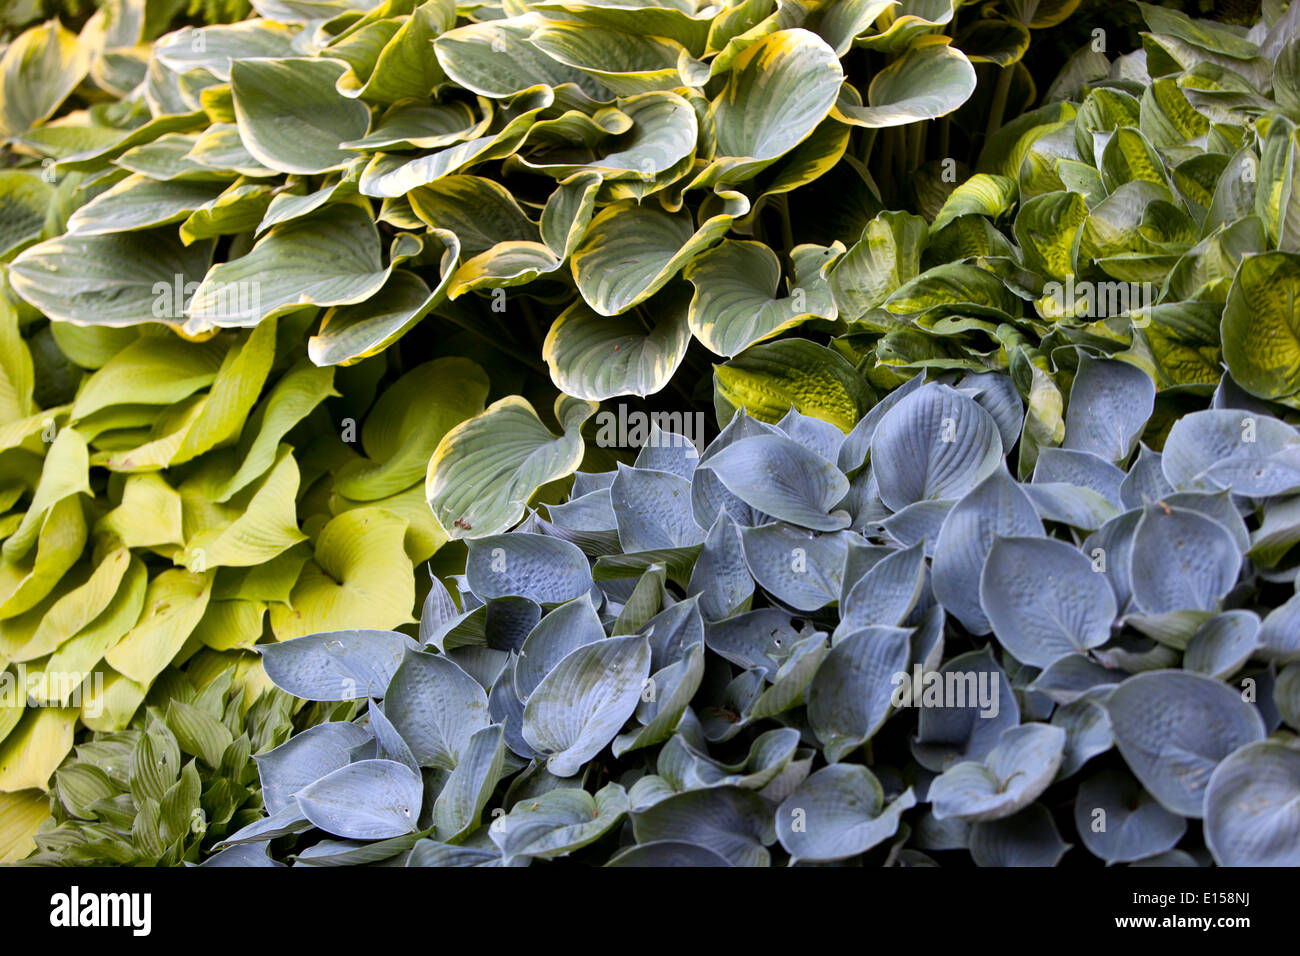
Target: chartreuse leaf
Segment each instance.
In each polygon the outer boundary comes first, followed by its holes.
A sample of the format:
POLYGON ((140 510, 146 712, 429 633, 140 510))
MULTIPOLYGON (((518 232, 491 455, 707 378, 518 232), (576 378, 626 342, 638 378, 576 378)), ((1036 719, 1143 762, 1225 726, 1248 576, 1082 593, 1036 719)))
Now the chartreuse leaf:
POLYGON ((230 67, 234 107, 241 138, 249 152, 266 167, 285 173, 314 174, 341 168, 354 157, 338 144, 364 136, 369 124, 369 112, 364 105, 339 94, 334 86, 346 67, 341 62, 324 58, 289 58, 279 59, 238 59, 230 67))
POLYGON ((425 476, 428 460, 445 434, 455 425, 482 412, 489 385, 486 374, 474 361, 451 356, 418 365, 402 376, 379 397, 361 429, 361 443, 367 457, 349 461, 335 476, 334 490, 347 498, 364 501, 385 497, 411 487, 425 476))
POLYGON ((1294 866, 1300 857, 1300 813, 1300 753, 1278 741, 1261 741, 1242 746, 1217 765, 1209 779, 1204 801, 1206 842, 1216 862, 1222 866, 1294 866))
POLYGON ((210 567, 251 567, 271 560, 306 537, 297 527, 295 500, 299 486, 298 466, 287 446, 283 446, 276 463, 260 481, 234 498, 232 505, 243 510, 225 527, 206 527, 189 538, 184 545, 185 559, 193 571, 210 567))
POLYGON ((31 639, 16 653, 6 653, 13 661, 33 660, 55 651, 70 637, 77 634, 92 623, 109 606, 122 583, 131 561, 130 551, 123 547, 108 551, 98 563, 86 582, 62 595, 45 611, 31 639))
POLYGON ((47 790, 50 777, 72 748, 74 731, 78 714, 76 708, 37 707, 28 709, 19 723, 0 744, 0 793, 10 793, 31 788, 47 790))
POLYGON ((23 558, 36 542, 51 509, 66 499, 90 493, 86 440, 75 430, 66 426, 56 435, 43 464, 40 480, 20 524, 6 540, 0 549, 6 564, 23 558))
POLYGON ((828 421, 847 433, 874 402, 874 392, 856 370, 840 353, 810 341, 796 338, 758 344, 731 361, 714 367, 715 405, 718 409, 720 424, 730 421, 735 409, 744 409, 748 414, 765 422, 776 423, 793 407, 802 414, 828 421))
POLYGON ((402 545, 408 524, 405 519, 381 508, 366 507, 344 512, 330 520, 320 531, 315 543, 314 560, 305 566, 287 605, 272 605, 270 614, 272 628, 280 641, 314 633, 352 628, 391 628, 410 622, 415 602, 413 569, 402 545))
POLYGON ((1120 753, 1143 786, 1168 810, 1185 817, 1202 818, 1206 804, 1205 791, 1215 767, 1234 750, 1265 738, 1264 726, 1257 710, 1243 701, 1238 691, 1206 676, 1179 671, 1153 670, 1126 679, 1114 690, 1106 704, 1120 753))
POLYGON ((776 811, 777 834, 782 844, 794 859, 812 861, 831 861, 855 856, 890 838, 897 831, 902 813, 916 804, 916 798, 910 788, 886 807, 884 790, 876 776, 867 768, 859 765, 833 764, 809 776, 786 799, 776 811))
POLYGON ((181 651, 202 617, 209 601, 213 578, 212 571, 199 574, 179 569, 168 569, 150 580, 141 618, 123 638, 105 654, 105 660, 120 674, 139 685, 147 688, 181 651))
POLYGON ((651 657, 649 644, 644 637, 630 636, 607 639, 578 648, 565 657, 539 684, 525 704, 523 719, 523 737, 533 748, 548 756, 547 769, 560 778, 571 776, 610 742, 635 710, 649 671, 651 657))
POLYGON ((10 863, 24 858, 35 848, 34 835, 42 824, 50 815, 50 804, 48 796, 38 788, 18 791, 0 793, 0 863, 10 863))
POLYGON ((0 58, 0 134, 7 138, 21 134, 50 117, 85 76, 90 64, 90 50, 55 18, 45 24, 30 28, 8 44, 0 58))
POLYGON ((453 539, 503 532, 523 517, 526 500, 542 485, 572 473, 581 463, 584 448, 578 429, 596 410, 596 404, 562 396, 557 400, 555 412, 564 432, 557 439, 524 399, 512 395, 492 404, 485 412, 454 427, 441 440, 430 461, 426 481, 426 496, 441 525, 453 539))
POLYGON ((1290 397, 1300 389, 1300 257, 1290 252, 1270 252, 1245 258, 1234 276, 1224 309, 1221 329, 1224 359, 1235 381, 1252 394, 1267 399, 1290 397))

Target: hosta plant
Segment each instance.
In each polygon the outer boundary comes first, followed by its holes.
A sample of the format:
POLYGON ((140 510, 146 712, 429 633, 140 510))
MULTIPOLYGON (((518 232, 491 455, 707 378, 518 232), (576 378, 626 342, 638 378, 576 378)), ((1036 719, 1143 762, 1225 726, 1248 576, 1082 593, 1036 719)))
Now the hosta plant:
POLYGON ((1156 387, 1135 365, 1082 355, 1069 394, 1063 446, 1041 451, 1030 479, 1018 482, 1007 462, 1026 412, 1005 373, 914 376, 847 431, 791 410, 774 426, 738 412, 706 449, 657 430, 631 466, 576 475, 569 501, 534 511, 509 532, 470 538, 464 575, 433 582, 416 637, 378 629, 328 632, 261 648, 268 678, 309 701, 369 700, 366 719, 310 729, 257 760, 269 815, 226 840, 253 858, 291 859, 301 865, 395 862, 416 866, 520 865, 563 858, 599 865, 936 864, 1056 864, 1066 852, 1111 863, 1300 864, 1294 837, 1300 800, 1300 597, 1295 594, 1300 536, 1300 432, 1229 382, 1170 430, 1159 451, 1144 443, 1156 387))

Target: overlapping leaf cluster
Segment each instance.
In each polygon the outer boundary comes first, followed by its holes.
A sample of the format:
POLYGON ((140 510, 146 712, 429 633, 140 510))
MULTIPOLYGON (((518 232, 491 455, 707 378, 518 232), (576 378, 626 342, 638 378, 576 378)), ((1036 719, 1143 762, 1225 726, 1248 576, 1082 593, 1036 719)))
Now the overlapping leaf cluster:
POLYGON ((263 789, 280 795, 267 818, 230 838, 315 865, 403 860, 409 865, 519 865, 571 855, 590 864, 763 866, 775 861, 923 865, 965 854, 978 865, 1055 864, 1073 844, 1105 862, 1295 864, 1300 768, 1300 611, 1294 546, 1300 542, 1300 432, 1229 384, 1172 428, 1160 453, 1141 443, 1156 394, 1151 378, 1129 363, 1083 357, 1070 389, 1063 447, 1042 450, 1030 481, 1016 482, 1006 460, 1026 415, 1010 377, 999 372, 912 379, 880 402, 849 432, 792 410, 775 426, 738 414, 701 454, 681 437, 657 431, 629 468, 577 475, 570 501, 533 512, 512 532, 472 539, 457 602, 435 579, 417 640, 381 630, 330 632, 264 648, 264 666, 277 686, 311 700, 370 699, 367 721, 315 728, 259 759, 263 789))

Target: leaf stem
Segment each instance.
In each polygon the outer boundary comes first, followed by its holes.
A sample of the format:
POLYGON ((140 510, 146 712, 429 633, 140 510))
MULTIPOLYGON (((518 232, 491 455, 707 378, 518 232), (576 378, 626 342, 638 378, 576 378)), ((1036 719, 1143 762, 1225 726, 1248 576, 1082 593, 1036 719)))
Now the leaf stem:
POLYGON ((1001 126, 1015 66, 1001 67, 999 74, 984 134, 984 145, 986 145, 1001 126))

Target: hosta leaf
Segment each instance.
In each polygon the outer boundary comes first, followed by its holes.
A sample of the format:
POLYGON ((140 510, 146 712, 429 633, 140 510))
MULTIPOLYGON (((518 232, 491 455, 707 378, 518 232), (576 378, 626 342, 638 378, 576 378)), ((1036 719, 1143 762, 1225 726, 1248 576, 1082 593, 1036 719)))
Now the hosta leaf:
POLYGON ((1197 512, 1155 503, 1146 507, 1135 531, 1132 558, 1134 600, 1149 614, 1160 614, 1173 611, 1214 611, 1218 602, 1236 582, 1242 555, 1231 533, 1219 523, 1197 512))
POLYGON ((385 695, 385 714, 410 749, 412 755, 420 766, 453 771, 474 735, 489 724, 488 698, 481 685, 445 656, 409 650, 393 674, 385 695))
POLYGON ((889 627, 869 627, 849 633, 837 641, 818 670, 807 693, 809 722, 823 744, 827 759, 833 763, 844 758, 878 731, 891 711, 891 702, 898 683, 896 675, 906 674, 911 652, 908 630, 889 627))
POLYGON ((151 579, 141 619, 122 640, 105 654, 105 660, 120 674, 144 687, 148 687, 182 649, 201 619, 209 601, 213 579, 212 572, 199 574, 171 568, 151 579))
POLYGON ((841 512, 827 513, 848 492, 848 480, 824 458, 783 436, 764 434, 741 439, 707 460, 702 460, 700 468, 712 471, 730 491, 752 507, 781 520, 815 530, 834 531, 847 526, 849 517, 841 512))
POLYGON ((782 522, 774 522, 754 528, 740 530, 746 564, 755 581, 780 602, 796 610, 813 611, 837 600, 841 592, 848 544, 847 534, 839 533, 816 535, 782 522))
POLYGON ((377 840, 398 836, 415 830, 423 797, 423 786, 419 776, 401 764, 386 760, 363 760, 334 771, 304 788, 296 794, 298 803, 309 820, 326 832, 350 839, 377 840))
POLYGON ((713 851, 735 866, 767 866, 771 857, 766 847, 776 840, 776 832, 770 806, 755 792, 734 787, 716 787, 676 794, 631 815, 637 841, 641 844, 665 841, 689 843, 713 851))
POLYGON ((477 827, 481 815, 501 775, 505 751, 502 726, 493 725, 479 730, 468 741, 452 774, 436 799, 433 810, 433 818, 437 835, 448 840, 461 837, 477 827))
POLYGON ((237 59, 230 69, 235 112, 241 138, 248 151, 266 167, 285 173, 314 174, 341 168, 354 157, 338 144, 366 134, 370 114, 364 105, 339 94, 334 86, 346 67, 339 61, 323 58, 286 58, 282 59, 237 59))
POLYGON ((0 134, 7 138, 23 133, 51 116, 85 76, 90 64, 90 50, 55 18, 43 25, 30 28, 8 44, 0 58, 0 134))
POLYGON ((873 403, 875 396, 863 378, 841 354, 816 343, 801 339, 785 339, 756 345, 732 360, 714 368, 715 400, 720 424, 730 420, 736 409, 744 409, 748 414, 765 422, 776 423, 793 407, 802 414, 828 421, 847 433, 873 403))
POLYGON ((1215 768, 1205 793, 1205 842, 1220 866, 1294 866, 1300 853, 1300 816, 1297 812, 1300 789, 1300 754, 1280 742, 1264 741, 1249 744, 1233 752, 1215 768))
POLYGON ((1233 689, 1205 676, 1178 671, 1156 670, 1136 675, 1120 683, 1106 704, 1120 752, 1141 784, 1169 811, 1192 818, 1202 818, 1206 787, 1217 764, 1236 749, 1264 738, 1264 726, 1257 712, 1233 689))
POLYGON ((28 709, 20 722, 0 744, 0 793, 10 793, 31 788, 46 790, 52 775, 72 748, 74 731, 78 713, 76 709, 42 707, 28 709))
POLYGON ((324 701, 345 700, 382 696, 403 658, 405 651, 413 647, 410 638, 396 632, 377 630, 342 630, 312 635, 259 648, 267 676, 281 689, 303 699, 324 701))
POLYGON ((1245 258, 1233 279, 1222 321, 1224 359, 1235 380, 1249 392, 1261 398, 1272 399, 1290 396, 1300 390, 1300 313, 1300 257, 1288 252, 1271 252, 1245 258))
POLYGON ((595 404, 565 397, 557 399, 556 414, 564 433, 556 438, 524 399, 513 395, 494 403, 483 413, 456 426, 443 437, 430 462, 426 482, 426 496, 441 525, 452 538, 500 533, 516 523, 524 514, 525 502, 541 486, 571 473, 580 465, 584 448, 578 429, 596 410, 595 404))
POLYGON ((904 125, 944 116, 960 107, 974 93, 976 82, 975 70, 967 56, 959 50, 940 42, 921 42, 912 47, 874 76, 868 89, 868 106, 837 105, 835 115, 852 124, 872 128, 904 125))
POLYGON ((1065 424, 1064 448, 1091 452, 1110 461, 1125 459, 1130 454, 1152 411, 1155 397, 1155 386, 1147 375, 1135 366, 1115 361, 1096 361, 1082 356, 1071 389, 1065 424))
POLYGON ((1128 775, 1119 771, 1105 771, 1081 783, 1075 803, 1074 816, 1081 839, 1090 852, 1109 863, 1133 861, 1153 856, 1173 848, 1186 832, 1186 820, 1162 807, 1128 775))
POLYGON ((705 533, 695 522, 691 505, 691 483, 685 479, 672 473, 638 468, 628 468, 620 463, 618 473, 610 487, 610 499, 616 516, 619 540, 624 552, 632 552, 687 547, 703 543, 705 533))
POLYGON ((818 771, 802 782, 777 810, 776 817, 778 835, 782 844, 796 859, 814 861, 836 860, 855 856, 888 839, 897 831, 901 814, 915 805, 915 797, 910 788, 886 808, 883 787, 869 769, 858 765, 836 764, 818 771))
POLYGON ((579 788, 562 787, 542 794, 535 800, 523 800, 516 804, 504 818, 498 818, 491 831, 492 840, 507 858, 525 857, 547 859, 566 855, 594 841, 607 832, 623 818, 628 809, 627 793, 622 786, 611 782, 593 795, 579 788))
POLYGON ((567 655, 578 648, 605 639, 605 634, 600 619, 589 598, 585 595, 563 604, 550 613, 528 633, 520 649, 519 659, 514 668, 514 687, 521 701, 526 701, 541 682, 567 655))
POLYGON ((964 762, 950 767, 931 784, 929 795, 937 819, 955 817, 973 822, 996 820, 1010 816, 1032 803, 1052 781, 1060 765, 1066 733, 1059 728, 1039 723, 1031 723, 1006 731, 982 763, 964 762))
POLYGON ((651 656, 648 642, 643 637, 629 636, 604 640, 578 648, 563 659, 534 690, 524 707, 523 735, 530 745, 547 756, 547 769, 560 778, 572 776, 613 738, 635 709, 650 667, 651 656))
POLYGON ((861 237, 833 267, 828 277, 836 307, 845 319, 853 320, 880 306, 889 295, 920 272, 920 258, 925 232, 925 222, 919 217, 909 213, 887 211, 879 214, 866 225, 861 237))
POLYGON ((586 557, 577 546, 560 539, 538 534, 514 533, 506 535, 481 536, 470 542, 466 570, 470 587, 479 598, 486 599, 513 596, 526 597, 540 604, 559 604, 585 594, 591 588, 591 575, 586 557))

